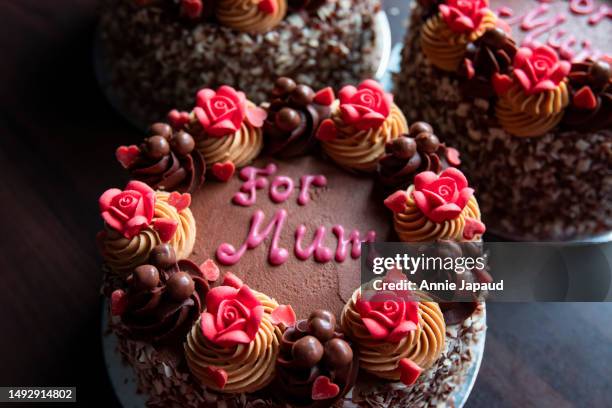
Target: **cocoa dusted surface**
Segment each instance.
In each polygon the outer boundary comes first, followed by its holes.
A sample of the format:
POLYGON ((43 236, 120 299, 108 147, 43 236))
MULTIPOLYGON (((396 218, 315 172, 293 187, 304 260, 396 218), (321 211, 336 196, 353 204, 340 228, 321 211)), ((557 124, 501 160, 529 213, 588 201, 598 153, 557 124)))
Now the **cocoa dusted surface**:
POLYGON ((265 214, 262 229, 269 224, 276 211, 284 208, 288 214, 280 238, 280 246, 289 252, 289 259, 280 266, 273 266, 267 261, 272 239, 272 234, 259 246, 246 252, 236 265, 224 266, 217 262, 223 271, 230 271, 238 275, 252 288, 265 293, 283 304, 291 304, 299 318, 307 318, 313 309, 323 308, 331 310, 338 316, 343 306, 360 282, 360 260, 351 258, 350 251, 343 263, 332 260, 326 263, 320 263, 311 258, 301 261, 294 254, 296 228, 301 224, 306 226, 302 247, 310 246, 316 228, 323 225, 326 229, 325 245, 335 253, 337 240, 331 230, 334 225, 342 225, 345 231, 345 240, 353 229, 358 230, 363 240, 369 230, 375 230, 377 241, 394 241, 391 214, 383 204, 385 196, 375 181, 375 175, 353 174, 337 167, 327 159, 322 159, 315 155, 285 160, 270 158, 260 158, 253 165, 262 169, 269 163, 275 163, 279 170, 273 175, 267 177, 270 184, 276 176, 288 176, 294 181, 294 191, 286 202, 276 204, 269 197, 269 187, 257 191, 257 202, 248 208, 231 203, 232 198, 240 189, 242 182, 236 173, 228 183, 207 182, 202 189, 193 195, 191 207, 197 226, 197 238, 192 259, 199 264, 208 258, 215 259, 215 252, 221 243, 231 243, 237 250, 246 238, 254 212, 259 209, 265 214), (305 205, 298 205, 297 200, 300 187, 300 176, 323 174, 327 179, 326 187, 310 187, 310 201, 305 205))

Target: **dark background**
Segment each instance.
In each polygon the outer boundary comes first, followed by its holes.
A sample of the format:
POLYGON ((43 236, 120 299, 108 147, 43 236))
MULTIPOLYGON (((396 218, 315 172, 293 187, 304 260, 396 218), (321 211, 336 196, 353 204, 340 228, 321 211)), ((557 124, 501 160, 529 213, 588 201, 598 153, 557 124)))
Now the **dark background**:
MULTIPOLYGON (((136 142, 142 136, 113 111, 97 87, 92 68, 91 44, 96 21, 94 0, 1 0, 0 5, 0 275, 0 386, 77 386, 78 405, 112 407, 117 405, 105 371, 100 342, 100 261, 95 248, 94 237, 101 224, 97 209, 97 198, 106 188, 122 184, 125 176, 115 162, 113 154, 116 145, 136 142)), ((612 377, 612 304, 492 304, 488 306, 489 324, 484 362, 467 407, 555 406, 610 406, 612 399, 610 384, 612 377)), ((401 17, 408 10, 407 1, 397 1, 399 14, 389 13, 397 37, 401 38, 401 17)))

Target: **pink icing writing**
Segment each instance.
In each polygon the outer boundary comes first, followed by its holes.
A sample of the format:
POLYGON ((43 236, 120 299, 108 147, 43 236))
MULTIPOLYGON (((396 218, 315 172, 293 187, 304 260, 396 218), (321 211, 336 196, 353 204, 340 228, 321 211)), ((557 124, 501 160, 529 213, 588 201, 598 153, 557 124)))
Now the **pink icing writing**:
POLYGON ((271 163, 262 169, 251 166, 246 167, 241 170, 239 176, 244 182, 240 188, 240 192, 237 192, 233 197, 233 201, 235 204, 247 207, 256 203, 256 194, 257 190, 266 188, 268 184, 267 178, 258 176, 269 176, 277 172, 277 167, 275 164, 271 163))
POLYGON ((272 240, 269 251, 268 258, 269 262, 273 265, 281 265, 287 260, 289 255, 286 249, 279 247, 279 242, 280 236, 287 214, 286 210, 282 209, 276 211, 275 215, 267 226, 260 232, 262 223, 265 217, 261 210, 257 210, 252 217, 249 232, 245 241, 237 251, 233 245, 227 243, 223 243, 217 248, 216 255, 217 259, 224 265, 234 265, 239 261, 246 251, 257 247, 273 232, 272 240))
POLYGON ((365 240, 361 241, 359 231, 353 230, 350 234, 348 239, 344 239, 345 232, 343 227, 339 225, 335 225, 332 229, 338 240, 338 244, 335 256, 335 260, 338 262, 342 262, 346 259, 349 245, 351 243, 351 258, 358 258, 361 253, 361 242, 375 242, 376 235, 374 231, 367 232, 365 240))
POLYGON ((594 4, 593 0, 570 0, 570 10, 574 13, 583 15, 592 13, 595 8, 595 4, 594 4))
POLYGON ((300 192, 297 201, 299 205, 305 205, 309 202, 310 198, 310 192, 309 194, 310 186, 313 185, 316 187, 323 187, 327 185, 327 178, 323 175, 305 175, 300 178, 300 192))
POLYGON ((318 262, 324 263, 330 261, 332 257, 332 253, 330 249, 324 246, 324 242, 326 230, 327 229, 323 226, 318 227, 315 233, 315 236, 310 246, 304 249, 302 245, 302 241, 304 237, 306 229, 305 225, 300 225, 297 229, 295 235, 296 240, 294 253, 299 260, 306 260, 314 254, 314 259, 318 262))
POLYGON ((543 25, 548 22, 548 18, 542 18, 543 15, 547 13, 550 8, 550 6, 546 4, 542 4, 528 12, 522 19, 520 26, 522 30, 527 31, 543 25))
POLYGON ((598 10, 589 17, 588 22, 591 25, 595 25, 602 21, 605 18, 612 18, 612 9, 607 6, 608 5, 603 4, 599 6, 598 10))
POLYGON ((292 193, 294 188, 294 184, 292 179, 288 177, 284 176, 279 176, 274 179, 270 188, 270 197, 273 202, 277 203, 281 203, 287 200, 292 193))

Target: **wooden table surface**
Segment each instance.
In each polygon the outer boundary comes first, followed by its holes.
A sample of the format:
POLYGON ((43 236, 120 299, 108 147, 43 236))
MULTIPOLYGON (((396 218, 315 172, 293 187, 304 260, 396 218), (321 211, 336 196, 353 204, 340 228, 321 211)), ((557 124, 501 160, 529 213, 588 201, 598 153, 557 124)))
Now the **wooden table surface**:
MULTIPOLYGON (((96 4, 94 0, 3 0, 0 4, 0 201, 0 316, 0 385, 31 386, 77 386, 79 405, 112 407, 117 405, 104 368, 100 339, 100 260, 95 248, 94 236, 101 225, 97 210, 97 195, 110 186, 121 185, 125 176, 114 162, 113 154, 115 146, 137 141, 142 136, 113 111, 97 87, 92 68, 91 48, 96 4)), ((468 407, 556 407, 579 406, 600 407, 612 405, 612 304, 492 304, 488 307, 489 325, 484 362, 474 390, 468 403, 468 407)), ((406 12, 406 1, 398 2, 400 12, 406 12)))

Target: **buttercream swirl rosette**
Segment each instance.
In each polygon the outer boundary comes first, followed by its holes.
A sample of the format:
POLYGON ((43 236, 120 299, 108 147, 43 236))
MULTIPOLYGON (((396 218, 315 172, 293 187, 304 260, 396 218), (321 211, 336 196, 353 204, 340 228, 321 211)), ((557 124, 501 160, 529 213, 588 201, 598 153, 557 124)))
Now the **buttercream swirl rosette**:
POLYGON ((241 31, 255 34, 268 32, 282 21, 285 16, 287 9, 287 0, 217 0, 216 11, 217 20, 223 25, 241 31))
POLYGON ((479 240, 485 231, 485 227, 481 220, 480 210, 474 195, 474 190, 468 186, 468 181, 460 170, 453 168, 448 168, 438 175, 430 171, 422 172, 415 176, 414 183, 406 190, 399 190, 392 194, 385 200, 385 204, 394 214, 394 228, 401 241, 408 242, 431 242, 442 239, 446 239, 458 241, 468 241, 479 240))
POLYGON ((445 346, 445 322, 439 306, 433 302, 415 302, 413 295, 403 291, 374 291, 366 297, 358 288, 342 311, 341 324, 344 333, 358 345, 360 368, 379 377, 390 380, 399 380, 408 385, 413 384, 422 371, 430 367, 440 356, 445 346))
POLYGON ((189 118, 188 130, 196 137, 196 147, 202 154, 208 167, 214 167, 218 163, 231 163, 236 167, 242 167, 250 163, 261 152, 263 145, 262 127, 267 113, 246 99, 245 94, 229 86, 221 86, 216 91, 208 88, 200 90, 196 96, 196 104, 189 118))
POLYGON ((194 325, 188 335, 184 346, 187 363, 192 374, 206 387, 226 393, 238 393, 253 392, 263 388, 273 380, 282 334, 282 324, 276 324, 272 314, 279 306, 275 301, 264 294, 252 290, 232 274, 228 274, 221 285, 210 290, 206 297, 206 309, 194 325))
POLYGON ((407 122, 403 114, 393 102, 393 96, 385 92, 380 84, 373 80, 365 80, 357 87, 347 85, 341 89, 330 119, 323 120, 317 132, 317 137, 321 142, 324 151, 333 160, 344 168, 366 172, 372 172, 376 171, 379 159, 385 154, 385 145, 408 131, 407 122))
POLYGON ((510 134, 521 137, 528 137, 541 136, 553 128, 560 122, 569 103, 569 94, 567 84, 567 75, 570 70, 570 63, 566 61, 561 61, 556 52, 548 46, 528 46, 519 48, 514 58, 511 76, 496 74, 492 77, 493 85, 499 97, 495 110, 497 118, 504 129, 510 134))
POLYGON ((146 263, 153 248, 161 243, 167 242, 173 247, 178 258, 186 258, 191 254, 195 242, 196 226, 193 216, 189 208, 191 197, 188 193, 181 194, 155 191, 141 181, 130 181, 123 190, 112 188, 103 193, 99 199, 100 212, 106 227, 98 236, 98 241, 104 261, 113 271, 122 275, 130 275, 135 267, 146 263))
POLYGON ((480 37, 487 29, 494 28, 497 23, 497 18, 494 12, 489 9, 487 0, 448 0, 439 5, 439 13, 433 16, 426 21, 421 33, 421 47, 428 60, 435 66, 445 71, 455 72, 464 58, 466 45, 480 37))

